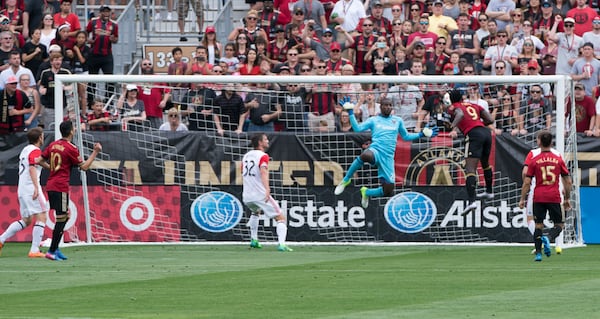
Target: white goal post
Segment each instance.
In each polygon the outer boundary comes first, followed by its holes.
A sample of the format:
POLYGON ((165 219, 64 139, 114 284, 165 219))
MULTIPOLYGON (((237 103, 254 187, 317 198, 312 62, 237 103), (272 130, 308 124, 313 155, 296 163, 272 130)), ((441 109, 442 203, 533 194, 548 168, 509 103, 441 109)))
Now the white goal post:
MULTIPOLYGON (((116 75, 57 75, 55 82, 55 105, 63 105, 63 85, 75 83, 111 83, 128 84, 151 83, 192 83, 237 84, 257 83, 335 84, 349 83, 364 84, 396 84, 407 83, 428 87, 459 83, 486 86, 500 84, 509 85, 546 83, 551 85, 555 108, 552 114, 552 129, 556 137, 555 146, 565 157, 573 177, 574 187, 572 192, 573 210, 566 213, 565 244, 570 245, 583 244, 579 199, 579 181, 577 161, 577 148, 574 116, 568 126, 565 121, 565 101, 571 98, 573 107, 573 82, 568 76, 364 76, 224 76, 218 75, 202 76, 116 75)), ((352 210, 356 203, 348 204, 352 200, 351 196, 336 201, 328 202, 332 197, 321 198, 312 190, 303 189, 303 179, 287 172, 284 164, 280 164, 280 170, 271 170, 276 184, 272 192, 290 216, 289 222, 297 224, 299 228, 315 230, 321 240, 328 242, 369 242, 394 241, 395 234, 379 237, 373 234, 373 229, 381 226, 383 219, 374 222, 375 226, 369 221, 354 227, 346 220, 325 225, 326 217, 315 217, 315 221, 311 227, 308 217, 302 215, 313 209, 317 210, 316 215, 331 208, 334 215, 352 210)), ((229 189, 227 185, 202 184, 204 178, 214 181, 212 174, 190 177, 189 170, 193 168, 187 159, 166 142, 162 133, 151 129, 143 132, 127 133, 135 146, 153 159, 155 166, 165 174, 165 183, 181 186, 182 198, 198 199, 201 195, 229 189), (191 186, 189 180, 199 181, 201 185, 191 186), (183 176, 179 182, 177 176, 183 176)), ((485 233, 479 234, 466 226, 476 228, 490 221, 484 202, 478 209, 478 214, 470 220, 447 216, 460 213, 461 206, 456 203, 446 210, 446 218, 439 212, 429 229, 423 231, 421 237, 397 237, 399 241, 427 241, 445 243, 510 242, 514 239, 493 239, 485 233)), ((333 171, 333 182, 337 183, 351 162, 360 152, 360 147, 347 137, 333 132, 301 132, 294 135, 315 153, 319 161, 309 166, 311 170, 333 171)), ((85 236, 73 234, 81 242, 115 241, 130 241, 111 233, 107 226, 98 227, 87 193, 86 174, 81 172, 86 230, 85 236), (110 233, 98 235, 98 231, 110 233)), ((509 205, 513 225, 520 218, 518 209, 514 209, 520 181, 511 180, 506 172, 496 171, 494 191, 500 198, 491 205, 498 207, 509 205)), ((227 134, 220 136, 214 132, 208 132, 218 149, 223 151, 225 159, 234 167, 244 153, 249 150, 248 139, 250 134, 227 134)), ((105 177, 95 178, 108 186, 121 203, 132 197, 140 197, 138 184, 123 181, 125 174, 117 178, 110 173, 105 177)), ((180 236, 165 241, 188 241, 221 240, 216 237, 199 235, 175 222, 160 220, 162 226, 180 231, 180 236)), ((89 148, 96 135, 84 133, 78 128, 78 136, 75 141, 87 158, 89 148)), ((244 215, 237 226, 229 230, 235 238, 246 240, 248 233, 244 223, 248 215, 244 215)), ((416 183, 412 185, 398 185, 397 194, 414 190, 426 193, 427 185, 416 183)), ((267 240, 275 238, 269 230, 271 225, 267 220, 261 220, 261 236, 267 240)), ((371 202, 377 214, 382 215, 389 198, 382 198, 371 202)), ((110 162, 112 154, 101 154, 93 167, 111 170, 102 161, 110 162)), ((375 170, 365 168, 357 180, 366 183, 376 175, 375 170)), ((460 169, 449 164, 448 176, 461 180, 460 169)), ((420 152, 435 148, 436 144, 418 142, 416 148, 420 152)), ((61 122, 64 116, 62 108, 55 108, 56 123, 61 122)), ((239 188, 238 175, 230 183, 239 188)), ((522 139, 527 139, 532 148, 531 137, 535 134, 529 134, 522 139)), ((56 124, 54 136, 59 137, 60 133, 56 124)), ((498 217, 503 208, 497 208, 498 217)), ((125 164, 121 163, 117 169, 122 169, 125 164)), ((80 108, 75 108, 78 118, 80 108)), ((523 101, 514 101, 518 106, 523 101)), ((334 184, 328 187, 332 191, 334 184)))

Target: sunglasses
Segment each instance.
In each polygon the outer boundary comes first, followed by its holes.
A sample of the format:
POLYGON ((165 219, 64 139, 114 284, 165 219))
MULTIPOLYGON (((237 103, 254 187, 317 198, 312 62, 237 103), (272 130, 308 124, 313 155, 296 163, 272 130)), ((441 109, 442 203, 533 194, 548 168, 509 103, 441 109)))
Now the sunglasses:
POLYGON ((324 69, 328 67, 324 65, 320 65, 320 66, 315 67, 318 69, 324 69))
POLYGON ((246 17, 247 20, 257 20, 257 18, 255 17, 246 17))
POLYGON ((323 37, 332 37, 332 34, 330 33, 325 33, 327 34, 323 34, 323 37))
POLYGON ((395 23, 392 25, 396 26, 400 26, 403 24, 401 23, 395 23))
POLYGON ((520 14, 514 14, 511 16, 515 17, 519 17, 522 15, 520 14))
POLYGON ((304 12, 298 11, 299 12, 295 12, 295 15, 304 15, 304 12))
POLYGON ((223 71, 221 70, 213 70, 214 73, 223 73, 223 71))
POLYGON ((574 24, 570 23, 566 23, 565 22, 564 27, 574 27, 574 24))
POLYGON ((531 91, 530 92, 530 93, 535 94, 539 94, 542 92, 537 90, 533 90, 531 91))
POLYGON ((463 73, 466 74, 472 74, 475 72, 472 70, 463 70, 463 73))
POLYGON ((399 12, 402 10, 398 9, 392 9, 392 12, 399 12))
POLYGON ((479 19, 480 22, 486 22, 489 20, 485 19, 479 19))
POLYGON ((152 63, 142 63, 142 66, 152 66, 152 63))
POLYGON ((575 87, 575 90, 583 90, 583 88, 581 87, 575 87))
POLYGON ((442 45, 446 45, 446 42, 435 42, 438 44, 442 45))
POLYGON ((235 51, 231 48, 226 48, 228 49, 224 49, 227 51, 235 51))
POLYGON ((290 87, 297 87, 300 85, 294 84, 290 84, 286 86, 290 87))
POLYGON ((420 8, 413 8, 409 9, 412 11, 420 11, 420 8))
POLYGON ((420 21, 420 23, 419 21, 420 25, 427 25, 430 23, 425 21, 420 21))
POLYGON ((335 50, 331 50, 331 52, 340 52, 340 50, 334 49, 335 50))
POLYGON ((497 34, 497 37, 501 38, 505 38, 508 36, 505 34, 497 34))
POLYGON ((495 69, 503 69, 506 67, 502 66, 496 66, 495 69))
POLYGON ((529 43, 524 43, 523 46, 533 46, 533 44, 529 43))
POLYGON ((175 114, 172 114, 167 117, 172 118, 176 118, 179 116, 175 114))
POLYGON ((304 68, 300 70, 302 71, 300 72, 310 72, 311 70, 312 69, 304 68))
POLYGON ((289 53, 286 55, 291 56, 296 56, 299 54, 295 53, 289 53))
POLYGON ((372 24, 364 24, 361 26, 366 27, 371 27, 374 25, 372 24))

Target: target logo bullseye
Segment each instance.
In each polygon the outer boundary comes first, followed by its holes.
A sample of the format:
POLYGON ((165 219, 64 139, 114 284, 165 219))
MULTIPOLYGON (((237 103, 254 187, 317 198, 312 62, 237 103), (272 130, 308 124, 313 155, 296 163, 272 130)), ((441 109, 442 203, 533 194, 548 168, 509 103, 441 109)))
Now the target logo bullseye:
POLYGON ((121 222, 127 229, 138 232, 147 230, 153 223, 155 216, 155 210, 153 204, 147 198, 139 196, 133 196, 124 201, 120 209, 120 218, 121 222))

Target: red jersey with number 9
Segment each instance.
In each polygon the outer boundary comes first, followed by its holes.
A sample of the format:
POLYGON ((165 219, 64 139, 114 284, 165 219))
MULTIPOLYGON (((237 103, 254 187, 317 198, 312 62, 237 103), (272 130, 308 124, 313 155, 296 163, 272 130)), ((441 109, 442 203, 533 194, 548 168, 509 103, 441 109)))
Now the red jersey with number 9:
POLYGON ((534 190, 533 201, 541 203, 561 203, 560 189, 559 188, 560 177, 563 176, 569 175, 569 172, 563 159, 559 152, 553 149, 549 151, 543 151, 531 158, 528 163, 527 177, 535 177, 536 183, 534 190))
POLYGON ((481 119, 481 113, 485 110, 480 105, 468 102, 457 102, 451 105, 455 108, 448 112, 454 119, 455 113, 454 115, 455 109, 459 108, 463 111, 464 115, 463 119, 456 126, 462 131, 464 135, 467 135, 473 128, 477 127, 481 127, 485 126, 481 119))
POLYGON ((46 191, 69 192, 69 185, 71 170, 73 166, 79 166, 83 161, 83 160, 76 146, 70 142, 64 139, 60 139, 51 143, 42 153, 42 157, 48 161, 50 165, 50 173, 46 187, 46 191))

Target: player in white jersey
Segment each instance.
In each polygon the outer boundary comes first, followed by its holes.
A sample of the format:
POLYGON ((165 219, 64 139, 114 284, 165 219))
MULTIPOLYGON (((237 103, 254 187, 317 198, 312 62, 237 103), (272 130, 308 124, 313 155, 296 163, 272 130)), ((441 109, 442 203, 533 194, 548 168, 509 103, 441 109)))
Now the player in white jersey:
MULTIPOLYGON (((535 224, 533 214, 533 194, 536 183, 535 177, 533 177, 531 182, 531 186, 530 191, 528 195, 525 211, 527 219, 527 226, 529 231, 533 236, 535 229, 535 224)), ((532 158, 536 156, 541 152, 541 148, 535 148, 528 153, 524 162, 522 173, 522 179, 525 180, 525 179, 529 164, 532 158)), ((555 250, 556 254, 562 254, 562 247, 564 243, 564 232, 561 232, 555 240, 555 250)), ((562 197, 563 191, 562 193, 563 186, 562 181, 559 181, 559 189, 562 197)), ((552 147, 551 152, 558 154, 558 151, 552 147)), ((532 252, 532 254, 535 253, 535 248, 532 252)))
POLYGON ((251 211, 251 215, 248 222, 250 228, 251 238, 250 248, 260 248, 262 247, 258 240, 258 233, 259 215, 264 213, 267 217, 275 219, 277 223, 276 228, 278 239, 278 251, 294 251, 286 245, 287 230, 286 219, 281 210, 278 204, 271 195, 269 183, 269 169, 268 171, 269 155, 264 152, 269 146, 269 141, 267 136, 263 133, 259 133, 251 138, 251 144, 253 149, 244 155, 242 162, 243 192, 242 197, 243 202, 251 211))
POLYGON ((42 128, 33 128, 27 132, 27 136, 29 143, 21 152, 19 156, 19 170, 18 197, 20 208, 21 219, 13 222, 0 237, 0 253, 5 241, 31 224, 33 216, 36 221, 32 231, 32 244, 28 256, 31 258, 42 258, 46 255, 40 252, 39 248, 44 231, 47 215, 48 205, 40 184, 40 175, 42 166, 37 162, 41 155, 40 146, 43 144, 44 136, 42 128))

